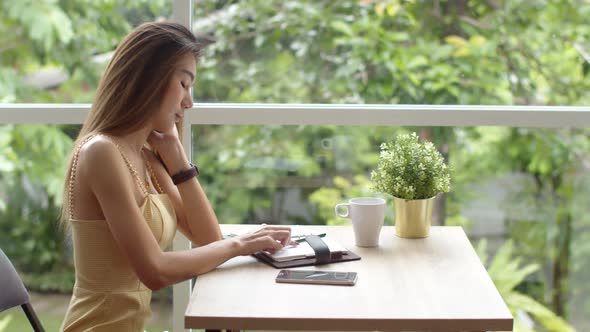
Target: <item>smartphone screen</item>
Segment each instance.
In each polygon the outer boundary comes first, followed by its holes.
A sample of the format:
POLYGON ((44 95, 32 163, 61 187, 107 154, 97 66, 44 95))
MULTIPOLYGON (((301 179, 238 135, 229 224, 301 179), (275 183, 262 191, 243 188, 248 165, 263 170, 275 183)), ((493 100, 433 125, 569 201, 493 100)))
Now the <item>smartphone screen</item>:
POLYGON ((351 286, 355 284, 357 279, 357 272, 346 272, 324 271, 287 270, 281 270, 276 278, 276 282, 281 283, 295 283, 314 284, 337 285, 347 285, 351 286))

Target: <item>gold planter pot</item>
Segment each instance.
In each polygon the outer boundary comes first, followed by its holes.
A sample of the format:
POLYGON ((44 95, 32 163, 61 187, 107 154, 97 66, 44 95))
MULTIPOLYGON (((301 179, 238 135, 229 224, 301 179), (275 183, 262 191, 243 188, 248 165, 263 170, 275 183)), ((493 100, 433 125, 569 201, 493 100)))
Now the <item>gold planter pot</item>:
POLYGON ((428 199, 407 200, 394 197, 395 225, 396 235, 402 238, 423 238, 428 237, 431 224, 433 205, 436 196, 428 199))

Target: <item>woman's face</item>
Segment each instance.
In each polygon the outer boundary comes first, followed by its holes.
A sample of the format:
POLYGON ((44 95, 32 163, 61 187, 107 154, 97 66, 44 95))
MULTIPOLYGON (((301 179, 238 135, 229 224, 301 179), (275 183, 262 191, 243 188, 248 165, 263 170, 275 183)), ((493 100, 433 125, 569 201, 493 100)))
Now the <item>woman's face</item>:
POLYGON ((167 86, 167 89, 160 104, 160 108, 156 114, 153 125, 155 131, 166 132, 173 128, 175 123, 180 121, 184 116, 184 110, 188 108, 192 107, 192 97, 190 91, 195 79, 196 66, 196 62, 192 54, 186 54, 180 60, 177 67, 174 72, 170 81, 167 86))

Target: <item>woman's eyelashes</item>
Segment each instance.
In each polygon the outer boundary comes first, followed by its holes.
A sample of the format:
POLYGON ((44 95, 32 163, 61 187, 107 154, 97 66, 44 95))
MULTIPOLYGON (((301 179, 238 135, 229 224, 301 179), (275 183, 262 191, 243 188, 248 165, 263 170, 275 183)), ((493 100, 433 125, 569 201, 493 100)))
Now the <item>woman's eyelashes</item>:
POLYGON ((181 86, 185 89, 186 89, 187 85, 182 81, 180 81, 181 86))

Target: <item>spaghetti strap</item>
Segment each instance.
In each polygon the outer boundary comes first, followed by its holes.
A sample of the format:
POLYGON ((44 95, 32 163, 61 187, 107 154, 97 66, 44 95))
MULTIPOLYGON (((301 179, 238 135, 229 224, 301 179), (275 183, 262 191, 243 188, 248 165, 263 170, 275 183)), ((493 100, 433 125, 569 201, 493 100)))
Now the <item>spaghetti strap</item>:
POLYGON ((74 190, 74 186, 75 180, 78 161, 80 151, 83 146, 89 141, 97 135, 95 134, 90 134, 77 146, 73 154, 72 159, 68 187, 68 213, 70 221, 75 218, 73 218, 74 190))
POLYGON ((115 145, 123 159, 128 169, 135 179, 140 189, 146 197, 150 194, 145 184, 141 179, 138 172, 137 171, 133 166, 130 161, 122 150, 120 145, 111 137, 103 134, 102 136, 103 136, 109 140, 115 145))
POLYGON ((68 214, 70 220, 74 219, 73 211, 74 199, 74 186, 76 175, 77 166, 80 152, 82 147, 88 142, 92 139, 97 136, 102 136, 106 138, 110 141, 116 146, 124 161, 127 167, 138 184, 140 189, 145 196, 149 196, 149 192, 139 176, 139 175, 135 169, 132 165, 127 157, 123 152, 119 144, 116 143, 116 141, 107 135, 101 134, 90 134, 78 145, 73 153, 69 179, 68 190, 68 214))

